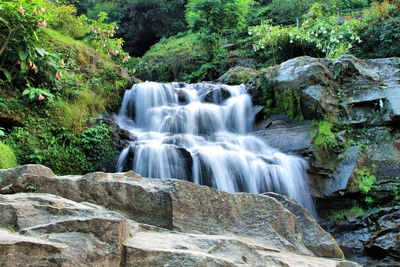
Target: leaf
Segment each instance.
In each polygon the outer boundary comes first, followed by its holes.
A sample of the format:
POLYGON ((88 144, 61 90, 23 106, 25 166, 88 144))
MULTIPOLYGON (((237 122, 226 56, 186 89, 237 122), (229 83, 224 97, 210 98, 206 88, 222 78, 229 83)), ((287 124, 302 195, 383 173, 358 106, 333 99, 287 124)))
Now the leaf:
POLYGON ((27 56, 28 58, 28 53, 24 51, 20 50, 19 52, 18 50, 19 59, 20 57, 21 62, 26 60, 27 56))
POLYGON ((25 61, 21 61, 21 66, 20 64, 21 68, 21 72, 24 73, 26 71, 27 67, 26 62, 25 61))
POLYGON ((24 96, 28 94, 30 94, 28 93, 32 90, 28 89, 25 89, 22 94, 24 96))
POLYGON ((37 47, 35 46, 36 51, 40 54, 40 56, 44 57, 43 56, 45 55, 46 55, 46 54, 45 50, 39 47, 37 47))
POLYGON ((12 81, 12 77, 9 71, 3 68, 0 68, 1 72, 2 70, 5 75, 8 81, 11 82, 12 81))

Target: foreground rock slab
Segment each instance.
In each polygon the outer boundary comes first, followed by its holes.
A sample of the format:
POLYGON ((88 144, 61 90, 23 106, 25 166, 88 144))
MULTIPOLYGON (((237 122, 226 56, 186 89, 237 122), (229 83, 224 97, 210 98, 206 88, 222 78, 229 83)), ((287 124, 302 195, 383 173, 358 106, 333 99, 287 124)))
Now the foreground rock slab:
POLYGON ((153 226, 145 225, 137 225, 126 244, 126 266, 225 266, 240 266, 244 267, 257 266, 313 266, 317 267, 322 266, 343 266, 354 267, 359 265, 351 262, 326 259, 300 255, 288 252, 280 251, 275 248, 266 246, 262 242, 249 238, 235 236, 192 234, 185 234, 158 228, 153 226))
POLYGON ((327 233, 309 216, 308 212, 293 200, 277 195, 233 194, 179 180, 169 179, 164 180, 143 178, 133 172, 111 174, 107 173, 93 173, 82 176, 55 176, 47 167, 36 165, 26 165, 11 169, 0 170, 0 212, 3 218, 0 223, 0 266, 26 266, 27 261, 33 266, 163 266, 167 263, 172 266, 358 266, 350 262, 324 259, 315 257, 342 258, 342 252, 332 237, 327 233))
POLYGON ((21 193, 10 195, 0 195, 0 213, 2 217, 0 224, 0 266, 48 266, 49 262, 57 266, 75 265, 82 266, 117 266, 121 263, 122 242, 125 238, 126 228, 125 220, 120 214, 108 211, 101 207, 91 204, 77 203, 57 196, 46 194, 21 193), (7 231, 2 229, 12 230, 7 231))

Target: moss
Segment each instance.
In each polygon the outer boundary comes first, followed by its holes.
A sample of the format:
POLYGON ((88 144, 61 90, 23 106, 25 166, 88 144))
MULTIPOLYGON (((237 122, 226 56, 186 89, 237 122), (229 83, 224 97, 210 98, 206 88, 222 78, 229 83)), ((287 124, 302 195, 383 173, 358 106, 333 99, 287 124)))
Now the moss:
POLYGON ((240 67, 236 67, 231 69, 221 77, 218 81, 229 84, 233 84, 235 85, 240 84, 244 84, 248 83, 258 76, 258 72, 250 68, 240 67))
POLYGON ((3 143, 4 142, 0 141, 0 169, 5 169, 15 167, 18 165, 17 162, 16 158, 11 148, 3 143))
POLYGON ((286 88, 284 89, 276 88, 274 84, 268 79, 261 75, 258 85, 261 89, 265 103, 264 113, 266 117, 279 113, 283 113, 287 115, 292 119, 303 120, 304 118, 301 108, 301 104, 300 97, 299 93, 295 90, 290 89, 286 88))
POLYGON ((318 133, 314 141, 314 145, 319 146, 323 146, 327 148, 335 148, 337 145, 337 143, 335 135, 332 131, 333 124, 329 121, 326 119, 322 120, 317 123, 318 129, 318 133))
POLYGON ((343 220, 347 218, 360 216, 365 214, 365 211, 361 208, 357 206, 356 206, 349 209, 343 210, 338 210, 331 213, 328 217, 332 219, 343 220))

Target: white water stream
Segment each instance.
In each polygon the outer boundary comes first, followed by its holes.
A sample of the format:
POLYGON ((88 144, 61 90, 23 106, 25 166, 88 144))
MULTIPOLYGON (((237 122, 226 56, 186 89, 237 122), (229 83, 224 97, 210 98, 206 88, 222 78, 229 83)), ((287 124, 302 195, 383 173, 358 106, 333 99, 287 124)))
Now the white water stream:
POLYGON ((305 207, 315 216, 315 213, 306 176, 306 163, 302 158, 284 154, 268 145, 260 138, 249 134, 254 121, 254 114, 251 99, 243 86, 230 86, 204 83, 187 85, 148 82, 135 85, 125 93, 122 105, 117 118, 121 128, 131 131, 138 139, 131 141, 130 146, 122 151, 117 164, 117 171, 133 170, 144 177, 163 178, 174 178, 186 180, 199 184, 215 187, 230 193, 239 192, 261 193, 271 191, 294 198, 305 207))

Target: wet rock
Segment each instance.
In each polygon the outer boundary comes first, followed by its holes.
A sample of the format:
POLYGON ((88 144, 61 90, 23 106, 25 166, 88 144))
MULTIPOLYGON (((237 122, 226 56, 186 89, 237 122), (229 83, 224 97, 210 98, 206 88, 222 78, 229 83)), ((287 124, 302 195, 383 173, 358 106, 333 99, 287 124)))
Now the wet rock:
POLYGON ((231 93, 225 88, 221 86, 222 87, 216 87, 207 92, 204 99, 207 102, 213 103, 220 104, 224 101, 230 97, 231 97, 231 93))
POLYGON ((115 116, 110 116, 112 117, 107 117, 102 119, 103 122, 110 126, 113 130, 111 135, 112 145, 112 146, 121 151, 123 149, 128 146, 130 140, 131 141, 135 141, 137 138, 133 133, 127 130, 121 128, 118 124, 115 116))
POLYGON ((347 188, 349 183, 350 179, 355 176, 355 173, 357 169, 357 164, 359 160, 359 154, 361 150, 360 147, 355 146, 349 148, 343 153, 339 155, 338 160, 338 165, 333 173, 333 177, 324 179, 322 184, 321 193, 326 196, 334 192, 347 188))
POLYGON ((312 142, 315 137, 317 133, 317 128, 314 126, 312 121, 303 121, 294 123, 286 122, 283 120, 277 119, 279 120, 272 120, 269 124, 267 123, 268 128, 260 130, 255 131, 254 134, 261 137, 265 140, 267 144, 278 149, 283 152, 296 154, 300 155, 305 156, 309 155, 314 149, 312 142))
POLYGON ((348 220, 331 222, 326 225, 339 244, 342 248, 347 258, 358 262, 367 266, 398 266, 398 261, 400 250, 400 206, 385 208, 380 208, 372 212, 365 215, 346 219, 348 220))
MULTIPOLYGON (((257 240, 277 249, 307 255, 315 255, 329 257, 341 257, 341 253, 331 236, 322 230, 319 234, 319 238, 310 236, 316 234, 311 231, 298 232, 297 219, 295 215, 275 199, 269 196, 243 193, 231 194, 214 189, 179 180, 169 179, 164 180, 143 178, 131 171, 127 173, 110 174, 98 172, 80 176, 47 176, 26 173, 15 180, 11 184, 0 189, 0 193, 14 193, 26 190, 26 188, 34 188, 35 192, 53 194, 79 202, 90 202, 120 212, 130 219, 168 229, 186 233, 200 233, 212 235, 228 234, 257 240)), ((12 169, 5 172, 16 172, 12 169)))

